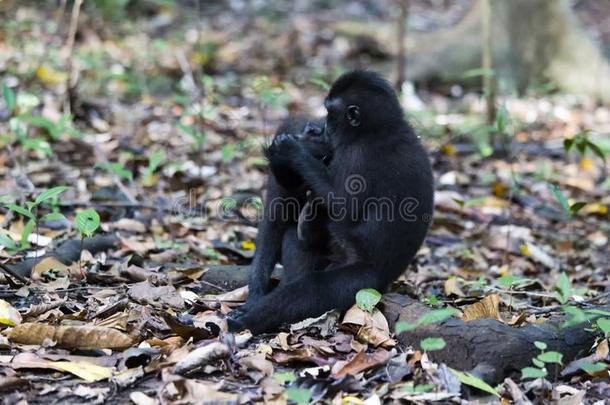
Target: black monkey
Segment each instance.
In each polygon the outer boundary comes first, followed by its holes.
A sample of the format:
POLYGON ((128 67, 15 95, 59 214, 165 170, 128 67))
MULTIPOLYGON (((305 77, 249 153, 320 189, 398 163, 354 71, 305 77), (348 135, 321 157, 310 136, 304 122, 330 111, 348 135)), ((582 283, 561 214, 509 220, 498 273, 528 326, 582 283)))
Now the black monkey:
MULTIPOLYGON (((263 215, 259 228, 256 244, 257 248, 251 265, 248 302, 230 315, 235 317, 243 313, 270 290, 270 277, 276 263, 286 261, 282 259, 282 243, 285 232, 295 234, 297 227, 301 230, 301 243, 310 246, 323 246, 326 240, 325 232, 321 231, 324 219, 322 217, 316 218, 311 205, 307 203, 307 193, 305 182, 296 171, 278 161, 270 161, 270 169, 267 185, 263 215)), ((297 140, 312 157, 326 164, 332 159, 332 151, 323 121, 300 115, 290 116, 279 126, 270 147, 263 149, 267 156, 272 147, 286 139, 297 140)))
POLYGON ((333 85, 325 101, 326 112, 325 133, 329 135, 333 156, 328 166, 308 152, 307 148, 294 137, 282 137, 272 144, 266 152, 274 175, 283 167, 299 182, 304 181, 303 190, 310 190, 312 199, 323 205, 328 238, 322 248, 305 246, 298 239, 294 225, 284 227, 282 231, 266 237, 257 248, 263 250, 258 258, 267 266, 253 266, 253 280, 260 280, 250 284, 256 296, 247 307, 228 322, 231 329, 249 328, 255 333, 275 328, 281 324, 319 315, 333 308, 347 309, 353 302, 358 289, 370 287, 382 290, 405 270, 424 240, 433 212, 433 177, 426 151, 407 122, 396 95, 390 84, 374 72, 356 71, 341 76, 333 85), (267 273, 257 273, 260 268, 272 267, 279 258, 282 262, 287 276, 276 288, 265 294, 259 285, 269 279, 267 273), (273 250, 281 244, 281 251, 273 250))

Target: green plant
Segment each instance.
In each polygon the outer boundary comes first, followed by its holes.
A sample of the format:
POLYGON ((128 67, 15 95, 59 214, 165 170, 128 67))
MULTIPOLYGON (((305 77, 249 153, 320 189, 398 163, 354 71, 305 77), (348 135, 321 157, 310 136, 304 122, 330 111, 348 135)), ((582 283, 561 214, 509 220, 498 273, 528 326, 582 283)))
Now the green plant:
POLYGON ((300 405, 309 404, 311 401, 312 393, 311 389, 307 388, 291 388, 286 389, 286 396, 289 400, 294 402, 300 405))
POLYGON ((376 290, 372 288, 366 288, 358 291, 356 295, 356 303, 359 308, 365 311, 372 313, 375 307, 382 297, 381 293, 376 290))
MULTIPOLYGON (((79 231, 80 235, 80 251, 82 252, 85 237, 91 237, 95 232, 98 228, 100 224, 100 217, 95 209, 90 208, 80 211, 75 217, 74 222, 75 228, 79 231)), ((82 264, 79 258, 79 269, 82 275, 82 264)))
POLYGON ((599 157, 605 165, 605 155, 601 148, 596 144, 589 139, 589 135, 594 131, 587 129, 578 133, 573 137, 564 139, 564 149, 567 154, 573 147, 579 152, 581 156, 584 156, 588 150, 599 157))
POLYGON ((555 351, 545 351, 547 348, 547 343, 535 340, 534 345, 540 350, 540 354, 536 357, 532 359, 532 362, 535 367, 526 367, 521 370, 522 375, 521 380, 528 379, 543 378, 548 375, 546 364, 551 364, 553 363, 561 365, 564 356, 560 353, 555 351))
POLYGON ((178 128, 179 128, 185 133, 191 137, 195 141, 196 147, 196 151, 202 152, 205 139, 205 134, 201 131, 192 126, 182 124, 178 124, 178 128))
POLYGON ((107 171, 115 175, 119 178, 122 178, 133 182, 133 172, 125 167, 122 163, 116 162, 108 162, 104 163, 99 163, 94 166, 107 171))
MULTIPOLYGON (((26 201, 23 206, 12 203, 6 204, 5 207, 18 214, 24 217, 27 221, 23 229, 20 242, 18 249, 21 250, 29 248, 31 246, 28 240, 35 227, 37 228, 40 220, 50 221, 63 219, 64 217, 61 213, 53 212, 40 216, 39 213, 39 207, 44 203, 56 200, 57 196, 67 190, 69 187, 61 186, 57 186, 42 192, 36 197, 34 201, 26 201)), ((7 246, 8 248, 17 246, 7 246)))
POLYGON ((414 323, 402 321, 396 323, 395 327, 395 331, 396 335, 406 331, 412 330, 420 326, 426 326, 442 322, 451 317, 460 313, 458 310, 452 307, 447 307, 445 308, 439 309, 428 312, 417 319, 414 323))
POLYGON ((144 183, 148 184, 156 170, 159 168, 164 161, 166 156, 164 150, 158 150, 150 154, 148 161, 148 166, 142 170, 142 172, 144 179, 144 183))
POLYGON ((446 344, 445 340, 441 337, 429 337, 420 341, 420 346, 422 350, 426 352, 433 351, 442 350, 446 345, 446 344))

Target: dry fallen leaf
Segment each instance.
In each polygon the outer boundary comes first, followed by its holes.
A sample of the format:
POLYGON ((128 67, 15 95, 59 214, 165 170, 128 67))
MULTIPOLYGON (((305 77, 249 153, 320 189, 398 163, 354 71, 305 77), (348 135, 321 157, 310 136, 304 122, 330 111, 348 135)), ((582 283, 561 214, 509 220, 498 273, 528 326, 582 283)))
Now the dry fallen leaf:
POLYGON ((61 325, 57 326, 38 323, 25 323, 15 327, 7 333, 7 337, 15 343, 34 345, 41 345, 46 338, 56 342, 58 347, 69 348, 77 348, 84 349, 89 348, 124 349, 131 346, 133 342, 128 335, 115 329, 98 326, 65 326, 61 325))
POLYGON ((110 378, 112 376, 113 368, 100 366, 90 363, 82 361, 54 361, 46 360, 32 353, 20 353, 12 358, 10 365, 13 369, 26 368, 33 368, 50 369, 68 372, 77 376, 88 382, 94 382, 110 378))
POLYGON ((499 306, 499 296, 496 294, 492 294, 473 304, 467 306, 463 308, 462 320, 467 321, 478 319, 487 318, 500 319, 499 306))
POLYGON ((216 341, 194 350, 188 354, 174 366, 174 373, 179 374, 184 374, 220 359, 228 357, 230 353, 229 347, 224 343, 216 341))
MULTIPOLYGON (((383 349, 379 349, 373 353, 369 354, 364 351, 361 351, 348 362, 342 365, 338 368, 333 367, 333 376, 338 377, 348 374, 355 375, 363 371, 385 363, 389 360, 390 356, 389 352, 383 349)), ((339 365, 339 361, 338 363, 335 365, 339 365)))
POLYGON ((15 326, 21 323, 22 319, 21 314, 13 307, 6 301, 0 299, 0 324, 10 326, 15 326))
POLYGON ((42 259, 33 267, 31 275, 32 280, 41 280, 43 273, 51 271, 64 276, 73 276, 82 277, 82 273, 79 269, 78 265, 75 264, 68 266, 63 263, 54 257, 50 256, 42 259))

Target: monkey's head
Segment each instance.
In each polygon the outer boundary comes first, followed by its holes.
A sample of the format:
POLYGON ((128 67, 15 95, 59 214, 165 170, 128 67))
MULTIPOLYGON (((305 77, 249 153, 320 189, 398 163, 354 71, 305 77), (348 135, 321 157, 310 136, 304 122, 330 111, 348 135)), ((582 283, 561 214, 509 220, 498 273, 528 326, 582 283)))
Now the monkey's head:
POLYGON ((404 122, 403 113, 396 94, 391 85, 377 73, 369 71, 354 71, 342 75, 333 85, 324 103, 327 110, 326 130, 331 138, 336 142, 341 139, 346 141, 357 136, 382 136, 387 133, 394 133, 404 122))

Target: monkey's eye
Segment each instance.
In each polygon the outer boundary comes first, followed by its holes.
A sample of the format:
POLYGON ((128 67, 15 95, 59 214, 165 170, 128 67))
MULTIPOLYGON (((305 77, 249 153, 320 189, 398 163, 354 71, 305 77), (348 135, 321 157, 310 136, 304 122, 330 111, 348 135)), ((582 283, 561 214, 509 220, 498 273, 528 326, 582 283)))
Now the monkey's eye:
POLYGON ((361 116, 360 111, 358 106, 354 105, 351 105, 347 107, 345 116, 351 126, 356 127, 360 125, 361 123, 361 116))

